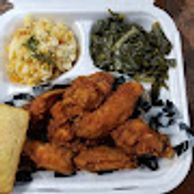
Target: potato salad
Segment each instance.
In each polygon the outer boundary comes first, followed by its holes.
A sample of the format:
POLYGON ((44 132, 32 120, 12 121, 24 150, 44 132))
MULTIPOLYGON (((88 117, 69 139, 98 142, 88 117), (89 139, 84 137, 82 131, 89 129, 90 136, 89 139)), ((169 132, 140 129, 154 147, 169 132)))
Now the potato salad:
POLYGON ((8 59, 7 70, 9 78, 12 82, 29 85, 33 86, 53 79, 72 68, 78 56, 78 46, 76 38, 73 32, 69 27, 62 23, 58 22, 54 22, 44 18, 41 18, 36 20, 28 16, 24 20, 24 25, 15 31, 11 40, 8 46, 8 59))

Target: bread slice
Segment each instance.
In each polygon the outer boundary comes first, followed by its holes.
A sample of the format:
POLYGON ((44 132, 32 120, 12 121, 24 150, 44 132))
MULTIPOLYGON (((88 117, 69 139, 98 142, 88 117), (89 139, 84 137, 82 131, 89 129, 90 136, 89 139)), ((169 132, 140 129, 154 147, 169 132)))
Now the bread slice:
POLYGON ((10 193, 12 191, 15 179, 15 177, 21 153, 26 136, 26 132, 28 127, 29 120, 29 116, 28 112, 20 108, 17 108, 2 104, 0 104, 0 194, 10 193))

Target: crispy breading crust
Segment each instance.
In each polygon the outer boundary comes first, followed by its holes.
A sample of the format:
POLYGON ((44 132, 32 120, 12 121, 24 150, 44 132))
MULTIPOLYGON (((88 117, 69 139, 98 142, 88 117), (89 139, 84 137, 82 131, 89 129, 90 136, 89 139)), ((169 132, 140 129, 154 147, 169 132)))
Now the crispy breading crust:
POLYGON ((43 143, 36 141, 27 141, 24 147, 24 152, 35 162, 38 167, 46 168, 46 169, 55 171, 60 173, 67 174, 67 175, 72 173, 74 169, 73 166, 72 160, 73 154, 71 150, 59 147, 56 146, 56 145, 48 143, 43 143))
POLYGON ((112 148, 105 146, 98 146, 100 147, 96 147, 81 151, 79 155, 73 159, 78 169, 82 169, 87 170, 94 172, 99 171, 103 171, 123 169, 127 168, 128 169, 135 168, 136 166, 135 162, 134 162, 121 150, 117 148, 112 148))
POLYGON ((87 77, 83 76, 80 77, 75 80, 70 87, 66 89, 63 95, 63 99, 55 104, 51 109, 52 120, 50 122, 48 128, 48 135, 50 140, 61 145, 62 145, 67 141, 71 140, 74 136, 74 130, 70 127, 66 127, 71 125, 72 121, 76 120, 84 115, 84 113, 95 109, 104 101, 111 92, 112 86, 114 79, 111 75, 106 73, 100 72, 87 77))
POLYGON ((127 169, 139 167, 138 157, 145 154, 150 154, 159 157, 165 157, 170 158, 175 154, 167 136, 160 134, 152 129, 141 119, 129 119, 133 113, 139 98, 143 92, 143 87, 139 83, 132 81, 121 84, 117 89, 113 91, 114 79, 111 74, 100 72, 89 76, 82 76, 73 81, 71 85, 61 91, 43 94, 33 101, 27 109, 31 112, 32 118, 35 123, 32 127, 36 130, 42 125, 42 131, 37 135, 45 134, 47 137, 46 142, 27 140, 25 148, 25 152, 38 166, 64 174, 70 174, 76 170, 88 170, 93 172, 100 171, 109 171, 128 168, 127 169))
POLYGON ((44 118, 45 114, 47 114, 49 110, 57 100, 59 100, 62 96, 65 90, 63 89, 57 89, 55 90, 49 91, 37 97, 29 104, 28 109, 33 120, 34 119, 36 120, 34 121, 40 120, 44 118))
POLYGON ((123 84, 108 98, 106 102, 102 105, 95 111, 91 113, 86 114, 82 119, 75 123, 74 129, 77 136, 91 139, 100 137, 101 136, 105 135, 110 132, 110 131, 124 122, 133 113, 136 103, 138 99, 141 95, 143 93, 143 89, 141 85, 139 83, 135 82, 129 82, 123 84))
POLYGON ((160 157, 166 157, 171 158, 174 154, 174 152, 172 148, 166 135, 159 134, 159 133, 152 129, 141 119, 131 119, 120 126, 115 130, 112 132, 112 136, 114 140, 118 147, 122 148, 126 153, 133 155, 139 156, 145 154, 149 154, 154 155, 160 157))

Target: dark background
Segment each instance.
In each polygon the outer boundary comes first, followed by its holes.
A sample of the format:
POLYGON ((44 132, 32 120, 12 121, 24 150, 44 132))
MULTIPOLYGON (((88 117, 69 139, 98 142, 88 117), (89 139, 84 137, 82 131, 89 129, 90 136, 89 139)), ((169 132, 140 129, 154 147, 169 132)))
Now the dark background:
MULTIPOLYGON (((155 4, 168 12, 174 19, 181 33, 183 42, 183 51, 185 63, 185 71, 187 86, 187 92, 189 104, 190 118, 191 122, 191 126, 193 127, 194 117, 194 0, 156 0, 155 4)), ((192 165, 191 169, 187 177, 183 183, 177 188, 173 191, 169 193, 171 194, 194 194, 194 165, 192 165)), ((12 8, 12 4, 7 3, 7 0, 0 0, 0 14, 9 9, 12 8)))

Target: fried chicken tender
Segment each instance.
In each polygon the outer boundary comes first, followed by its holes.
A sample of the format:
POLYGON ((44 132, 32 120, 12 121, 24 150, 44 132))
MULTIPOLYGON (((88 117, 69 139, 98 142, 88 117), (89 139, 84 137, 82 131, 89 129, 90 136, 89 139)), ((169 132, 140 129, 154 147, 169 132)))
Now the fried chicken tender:
POLYGON ((28 130, 28 136, 29 136, 34 139, 38 140, 43 139, 46 139, 47 127, 49 114, 49 110, 53 105, 57 101, 62 98, 62 96, 65 90, 63 89, 58 89, 50 91, 49 91, 37 97, 29 104, 24 108, 29 111, 30 115, 30 126, 28 130))
POLYGON ((100 73, 96 73, 90 76, 82 76, 73 81, 72 86, 66 89, 65 93, 63 95, 63 99, 55 104, 51 109, 51 114, 53 118, 50 122, 48 129, 49 134, 49 138, 56 143, 62 144, 67 140, 71 139, 68 137, 72 137, 73 132, 66 127, 68 122, 72 122, 73 119, 80 117, 86 112, 96 109, 106 98, 111 92, 112 86, 114 79, 110 74, 101 72, 100 73))
POLYGON ((69 117, 74 117, 78 115, 79 116, 83 111, 84 110, 88 110, 89 111, 94 109, 98 107, 106 97, 110 94, 114 80, 114 79, 111 75, 107 73, 100 72, 98 73, 93 74, 90 76, 81 76, 76 79, 69 88, 66 89, 64 94, 63 95, 63 100, 55 104, 51 109, 51 115, 52 115, 54 119, 59 121, 64 118, 64 122, 69 117))
POLYGON ((119 149, 117 148, 112 148, 105 146, 98 146, 100 147, 96 147, 81 151, 79 155, 78 156, 74 158, 75 165, 76 165, 78 169, 91 171, 93 172, 102 171, 106 171, 122 169, 129 169, 134 168, 136 167, 136 163, 129 158, 126 154, 119 149))
POLYGON ((71 150, 63 148, 57 147, 56 145, 48 143, 43 143, 36 141, 27 141, 24 147, 24 151, 31 159, 33 161, 36 163, 37 167, 39 167, 43 168, 57 172, 68 175, 72 173, 74 169, 73 168, 72 160, 73 156, 73 154, 71 150))
POLYGON ((110 134, 106 136, 105 136, 95 139, 85 139, 84 143, 87 147, 91 148, 89 147, 94 147, 98 146, 103 145, 111 147, 115 147, 115 145, 114 141, 111 136, 110 134))
POLYGON ((80 141, 80 139, 76 139, 74 140, 69 142, 65 142, 64 145, 64 147, 70 150, 72 150, 72 152, 76 155, 80 153, 82 151, 87 149, 87 145, 80 141))
POLYGON ((99 107, 96 111, 87 114, 81 119, 75 123, 74 128, 75 132, 78 137, 82 137, 90 139, 97 138, 101 136, 105 135, 113 129, 121 124, 126 121, 129 116, 131 116, 134 110, 137 101, 143 92, 143 88, 139 83, 135 82, 129 82, 123 84, 106 100, 104 104, 99 107))
POLYGON ((64 145, 64 141, 65 142, 72 140, 74 136, 74 131, 73 131, 68 123, 65 124, 57 128, 51 128, 49 131, 49 138, 53 141, 51 142, 57 145, 62 145, 60 146, 64 145))
POLYGON ((163 135, 150 128, 142 119, 133 119, 126 122, 111 133, 114 140, 118 147, 122 148, 126 153, 139 156, 145 154, 149 154, 154 155, 158 157, 165 157, 169 158, 173 156, 174 154, 173 148, 170 145, 169 140, 166 135, 163 135))
POLYGON ((63 104, 70 104, 78 106, 85 110, 86 110, 90 111, 97 108, 110 93, 112 89, 112 85, 114 81, 114 80, 113 76, 107 73, 102 72, 98 72, 98 73, 93 74, 90 76, 82 76, 78 77, 74 82, 73 80, 72 86, 71 86, 68 91, 67 89, 63 96, 63 104))
POLYGON ((57 89, 55 90, 49 91, 35 98, 30 104, 28 108, 29 111, 32 117, 33 120, 33 117, 36 121, 38 120, 42 120, 44 117, 47 112, 48 114, 49 109, 55 104, 55 102, 61 98, 65 90, 63 89, 57 89))
POLYGON ((58 101, 51 109, 52 121, 55 122, 55 126, 52 122, 52 127, 56 126, 57 127, 67 122, 68 121, 70 121, 75 118, 82 115, 84 111, 82 108, 76 105, 70 104, 65 104, 61 101, 58 101))

